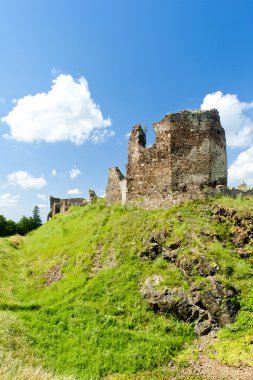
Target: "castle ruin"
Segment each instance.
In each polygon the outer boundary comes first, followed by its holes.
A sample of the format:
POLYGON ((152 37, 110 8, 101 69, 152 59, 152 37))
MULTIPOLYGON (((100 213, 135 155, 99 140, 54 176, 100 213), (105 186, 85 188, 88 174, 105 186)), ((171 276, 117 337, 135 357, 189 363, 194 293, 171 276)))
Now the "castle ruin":
POLYGON ((125 178, 118 168, 110 168, 106 193, 107 204, 118 202, 130 204, 150 209, 165 208, 182 201, 206 197, 209 191, 227 186, 227 164, 225 132, 221 125, 218 111, 215 109, 206 111, 183 111, 166 115, 160 122, 152 124, 156 135, 155 143, 151 147, 146 147, 146 136, 140 124, 134 126, 130 136, 128 148, 128 160, 126 172, 125 178))
POLYGON ((61 213, 66 213, 72 205, 73 206, 82 206, 82 207, 92 203, 96 201, 97 197, 95 191, 91 190, 89 190, 89 200, 87 200, 83 198, 70 198, 66 199, 56 198, 52 196, 50 196, 50 211, 47 217, 47 221, 48 220, 55 216, 56 214, 61 213))

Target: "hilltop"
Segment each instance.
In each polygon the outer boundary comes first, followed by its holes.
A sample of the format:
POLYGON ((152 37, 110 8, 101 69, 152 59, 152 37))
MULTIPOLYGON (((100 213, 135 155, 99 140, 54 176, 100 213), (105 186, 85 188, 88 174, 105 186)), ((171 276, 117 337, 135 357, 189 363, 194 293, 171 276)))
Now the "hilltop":
POLYGON ((0 379, 157 379, 249 379, 253 362, 253 247, 253 198, 235 199, 222 197, 217 199, 191 202, 174 206, 166 210, 147 210, 118 205, 106 206, 102 201, 83 207, 73 207, 65 214, 59 214, 43 226, 24 237, 16 236, 0 240, 0 379))

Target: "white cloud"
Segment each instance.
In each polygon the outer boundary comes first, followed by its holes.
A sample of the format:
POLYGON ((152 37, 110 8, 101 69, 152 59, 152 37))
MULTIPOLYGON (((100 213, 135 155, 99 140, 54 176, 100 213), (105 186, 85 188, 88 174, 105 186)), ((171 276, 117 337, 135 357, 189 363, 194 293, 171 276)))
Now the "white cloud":
POLYGON ((245 151, 240 153, 236 159, 230 166, 228 170, 229 181, 235 185, 238 185, 240 182, 245 181, 247 185, 252 187, 253 185, 253 146, 252 146, 247 150, 245 151))
POLYGON ((62 74, 52 81, 51 89, 46 93, 39 93, 35 95, 28 95, 18 99, 11 112, 0 120, 5 123, 10 127, 10 134, 4 136, 7 138, 12 138, 18 141, 30 142, 39 141, 51 142, 68 141, 79 145, 88 140, 95 142, 103 141, 105 138, 114 134, 112 130, 108 128, 111 124, 110 118, 105 120, 99 107, 93 100, 90 93, 86 79, 82 77, 76 81, 69 75, 62 74))
POLYGON ((5 193, 0 195, 0 207, 6 208, 11 207, 15 207, 19 198, 19 196, 14 196, 9 193, 5 193))
POLYGON ((215 108, 219 111, 221 122, 226 132, 227 144, 232 147, 249 147, 253 142, 253 102, 241 102, 238 98, 236 94, 224 94, 220 91, 206 95, 201 105, 201 109, 204 110, 215 108))
POLYGON ((38 204, 38 206, 40 209, 44 209, 50 207, 46 204, 38 204))
POLYGON ((46 201, 48 198, 46 194, 37 194, 37 198, 39 198, 41 200, 46 201))
POLYGON ((77 168, 76 167, 74 168, 69 171, 69 175, 71 179, 73 179, 79 176, 80 174, 81 176, 81 171, 77 168))
POLYGON ((31 176, 28 172, 24 171, 17 171, 7 175, 8 184, 16 186, 19 186, 24 189, 32 188, 39 189, 47 185, 47 183, 45 179, 41 176, 42 177, 35 177, 31 176))
POLYGON ((51 172, 51 176, 55 176, 53 177, 57 176, 57 172, 54 168, 51 172))
POLYGON ((70 195, 80 195, 81 193, 81 191, 77 188, 75 189, 71 189, 67 191, 67 194, 70 195))

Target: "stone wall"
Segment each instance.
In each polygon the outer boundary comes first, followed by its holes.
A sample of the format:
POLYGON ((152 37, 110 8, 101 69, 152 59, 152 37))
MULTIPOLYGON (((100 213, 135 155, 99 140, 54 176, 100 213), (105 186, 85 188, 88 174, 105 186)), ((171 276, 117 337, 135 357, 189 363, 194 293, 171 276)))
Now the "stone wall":
POLYGON ((155 208, 158 203, 171 203, 169 191, 171 188, 171 182, 172 178, 171 173, 171 154, 170 150, 171 142, 171 136, 168 128, 162 126, 157 130, 155 143, 150 147, 146 148, 146 136, 140 125, 136 125, 133 129, 129 141, 127 171, 127 203, 138 203, 143 206, 155 208))
POLYGON ((74 198, 64 199, 56 198, 52 196, 50 196, 50 211, 48 215, 48 220, 58 213, 63 213, 67 212, 70 206, 84 206, 90 203, 89 201, 82 198, 74 198))
POLYGON ((217 187, 215 186, 220 185, 227 186, 227 162, 226 151, 225 132, 220 123, 218 111, 214 110, 208 111, 185 111, 178 113, 169 115, 161 122, 166 122, 170 124, 171 128, 171 141, 172 187, 173 197, 176 201, 188 199, 201 198, 205 196, 204 189, 217 187))
MULTIPOLYGON (((152 209, 163 207, 168 207, 174 203, 186 200, 206 197, 209 188, 227 185, 227 165, 225 133, 220 123, 218 111, 214 109, 207 111, 183 111, 166 115, 162 121, 153 124, 156 135, 155 143, 151 146, 146 148, 146 135, 140 125, 135 125, 132 130, 129 141, 128 152, 128 159, 126 175, 126 203, 152 209)), ((120 185, 123 176, 117 168, 112 168, 109 172, 107 191, 107 200, 109 204, 119 201, 123 197, 120 185)))
POLYGON ((126 180, 125 178, 121 172, 118 167, 113 167, 109 169, 108 181, 106 191, 106 199, 108 204, 116 203, 119 202, 123 204, 126 202, 126 180))

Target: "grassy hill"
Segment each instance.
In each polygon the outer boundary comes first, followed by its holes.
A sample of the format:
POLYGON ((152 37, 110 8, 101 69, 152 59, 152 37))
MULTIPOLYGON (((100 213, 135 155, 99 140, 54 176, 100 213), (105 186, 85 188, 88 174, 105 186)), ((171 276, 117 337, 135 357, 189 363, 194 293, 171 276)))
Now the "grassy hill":
POLYGON ((193 357, 198 358, 195 339, 199 326, 206 329, 207 316, 212 316, 214 323, 208 327, 215 331, 219 329, 215 342, 207 350, 208 355, 226 364, 238 366, 253 366, 253 256, 252 252, 253 222, 253 199, 234 199, 222 198, 214 201, 189 203, 166 210, 148 211, 115 205, 110 207, 100 203, 82 208, 72 208, 66 215, 58 215, 40 228, 23 238, 17 236, 0 240, 0 379, 138 379, 207 378, 190 374, 181 376, 180 371, 189 364, 193 357), (215 308, 210 298, 214 293, 214 287, 223 297, 215 308), (192 309, 191 317, 186 316, 187 301, 192 309), (200 300, 194 301, 196 294, 200 300))

